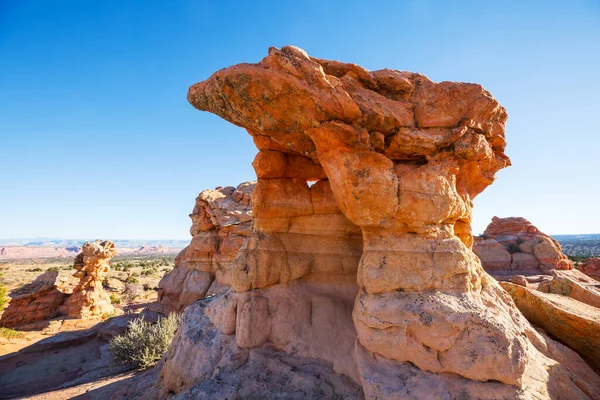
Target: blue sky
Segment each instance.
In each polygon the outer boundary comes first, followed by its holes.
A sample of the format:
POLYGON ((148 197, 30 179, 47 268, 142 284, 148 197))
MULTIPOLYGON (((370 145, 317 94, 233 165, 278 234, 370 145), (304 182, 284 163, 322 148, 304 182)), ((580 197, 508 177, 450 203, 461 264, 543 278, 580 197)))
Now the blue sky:
POLYGON ((268 47, 291 44, 304 48, 313 56, 356 63, 372 70, 384 68, 422 72, 434 80, 479 82, 508 109, 507 142, 513 166, 499 173, 497 181, 475 200, 474 232, 482 232, 493 216, 525 216, 547 233, 600 233, 600 130, 597 120, 600 108, 600 1, 296 1, 65 1, 1 0, 0 5, 0 238, 21 237, 108 238, 188 238, 189 218, 197 193, 203 189, 236 184, 255 177, 251 164, 256 151, 248 134, 213 115, 197 111, 186 102, 187 88, 221 68, 241 62, 256 62, 266 55, 268 47))

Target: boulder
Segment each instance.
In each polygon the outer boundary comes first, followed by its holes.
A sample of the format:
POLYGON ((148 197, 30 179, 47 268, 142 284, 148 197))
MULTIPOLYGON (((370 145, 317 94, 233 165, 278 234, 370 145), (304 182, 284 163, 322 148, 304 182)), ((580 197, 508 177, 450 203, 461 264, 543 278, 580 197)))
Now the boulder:
POLYGON ((5 327, 16 327, 50 319, 58 315, 58 310, 67 296, 62 290, 61 283, 58 277, 58 271, 48 271, 38 276, 32 283, 25 285, 11 294, 11 300, 8 306, 4 311, 0 319, 0 326, 5 327))
POLYGON ((600 258, 590 258, 583 264, 579 268, 580 271, 587 275, 595 280, 600 281, 600 258))

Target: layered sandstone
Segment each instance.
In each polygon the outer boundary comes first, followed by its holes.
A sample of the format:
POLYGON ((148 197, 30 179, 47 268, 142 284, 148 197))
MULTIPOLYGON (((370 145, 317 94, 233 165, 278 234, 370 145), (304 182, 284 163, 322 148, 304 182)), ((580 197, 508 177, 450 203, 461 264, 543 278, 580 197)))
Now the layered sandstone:
POLYGON ((247 130, 260 150, 253 164, 259 179, 252 200, 254 221, 250 235, 231 266, 231 289, 187 308, 161 374, 163 392, 201 393, 212 397, 240 395, 242 385, 222 385, 225 371, 240 370, 254 386, 245 396, 276 397, 269 370, 284 380, 295 380, 294 370, 310 361, 328 368, 303 381, 305 385, 337 387, 336 393, 355 393, 358 384, 367 398, 572 398, 599 398, 600 380, 576 354, 536 332, 515 307, 511 299, 485 271, 470 248, 473 241, 470 226, 473 198, 493 182, 495 172, 510 164, 504 152, 506 111, 479 85, 449 82, 435 83, 419 74, 389 70, 368 71, 356 65, 312 58, 296 47, 273 48, 259 64, 242 64, 221 70, 189 89, 188 100, 198 109, 212 112, 247 130), (281 371, 273 349, 283 350, 289 370, 281 371), (336 373, 346 375, 351 381, 332 383, 336 373))
POLYGON ((82 247, 82 252, 75 258, 74 267, 77 271, 73 276, 79 278, 79 281, 72 293, 59 308, 60 314, 76 318, 88 319, 99 318, 105 315, 113 314, 115 310, 111 303, 109 296, 104 290, 102 286, 102 281, 107 274, 110 267, 109 260, 116 255, 116 250, 113 242, 97 240, 93 242, 86 242, 82 247))
POLYGON ((39 276, 31 283, 24 286, 11 294, 11 300, 8 307, 4 311, 0 319, 0 326, 7 327, 15 327, 24 325, 39 321, 47 320, 58 315, 58 309, 68 295, 64 291, 64 282, 61 282, 58 277, 58 271, 47 271, 39 276))
POLYGON ((579 267, 579 270, 588 276, 596 280, 600 281, 600 258, 589 258, 584 264, 579 267))
POLYGON ((109 295, 103 290, 102 282, 110 267, 109 261, 116 253, 114 242, 97 240, 93 242, 87 242, 83 245, 81 253, 77 255, 74 261, 74 268, 78 271, 72 276, 79 278, 79 282, 73 287, 69 281, 58 279, 58 271, 48 271, 41 275, 33 282, 24 286, 11 295, 12 299, 8 307, 4 312, 0 321, 0 326, 14 327, 26 325, 34 322, 46 320, 59 316, 66 316, 83 319, 92 319, 114 314, 115 310, 110 301, 109 295))
POLYGON ((150 308, 164 313, 179 312, 186 306, 206 295, 213 284, 213 293, 231 285, 231 266, 236 254, 250 235, 252 220, 251 196, 255 188, 255 182, 245 182, 236 187, 219 187, 213 190, 202 191, 197 198, 193 211, 190 215, 192 222, 190 233, 192 237, 191 243, 177 255, 174 269, 164 276, 159 283, 158 302, 150 308))
POLYGON ((593 368, 596 372, 600 372, 600 313, 598 307, 600 303, 600 293, 592 291, 567 280, 555 280, 543 289, 546 293, 503 282, 502 285, 511 295, 519 309, 529 321, 539 326, 554 337, 578 352, 593 368))
POLYGON ((502 218, 494 217, 483 234, 475 239, 473 250, 480 259, 485 270, 493 276, 500 280, 509 280, 511 276, 520 275, 532 277, 543 275, 553 275, 560 270, 573 270, 573 264, 562 252, 561 246, 556 240, 542 232, 527 220, 520 217, 502 218))

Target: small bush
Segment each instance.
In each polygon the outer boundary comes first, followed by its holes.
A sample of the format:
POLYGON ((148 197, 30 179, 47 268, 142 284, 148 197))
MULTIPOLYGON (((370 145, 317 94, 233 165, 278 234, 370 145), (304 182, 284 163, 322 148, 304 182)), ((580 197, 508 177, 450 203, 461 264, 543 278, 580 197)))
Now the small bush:
POLYGON ((0 329, 0 337, 8 339, 12 339, 23 338, 25 335, 21 332, 17 331, 13 329, 3 327, 1 328, 0 329))
POLYGON ((111 304, 115 305, 119 305, 121 303, 121 299, 117 296, 115 294, 111 294, 110 297, 111 304))
POLYGON ((142 293, 142 289, 140 285, 136 284, 133 284, 127 283, 121 297, 125 304, 129 304, 135 301, 136 297, 140 295, 142 293))
POLYGON ((518 243, 510 243, 507 249, 510 254, 513 254, 521 251, 518 243))
POLYGON ((7 302, 7 298, 6 298, 8 290, 7 289, 3 284, 0 284, 0 311, 2 311, 7 302))
POLYGON ((37 268, 29 269, 28 268, 27 272, 39 272, 43 271, 43 269, 39 267, 35 267, 37 268))
POLYGON ((125 279, 125 283, 130 284, 134 284, 138 283, 138 279, 137 278, 133 276, 130 276, 125 279))
POLYGON ((148 368, 154 366, 168 349, 176 331, 180 321, 180 316, 174 313, 165 318, 160 318, 155 325, 145 321, 142 317, 134 319, 130 324, 125 334, 117 336, 111 340, 109 347, 113 358, 118 364, 125 365, 130 364, 134 365, 138 368, 148 368))
POLYGON ((117 316, 117 312, 118 311, 114 310, 111 312, 106 312, 101 315, 101 318, 103 321, 113 317, 117 316))
POLYGON ((59 269, 58 267, 51 267, 46 270, 48 271, 57 271, 58 273, 59 269))

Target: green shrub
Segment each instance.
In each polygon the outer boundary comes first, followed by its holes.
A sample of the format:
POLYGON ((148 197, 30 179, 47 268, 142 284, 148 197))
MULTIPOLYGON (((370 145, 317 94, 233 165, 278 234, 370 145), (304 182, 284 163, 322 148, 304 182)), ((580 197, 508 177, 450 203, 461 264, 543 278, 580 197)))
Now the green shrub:
POLYGON ((8 290, 7 289, 3 284, 0 284, 0 311, 2 311, 7 302, 7 298, 6 298, 8 290))
POLYGON ((126 283, 123 291, 121 294, 121 298, 124 303, 124 304, 128 305, 134 302, 137 296, 139 296, 142 292, 142 287, 138 284, 130 283, 126 283))
POLYGON ((120 297, 116 296, 115 294, 111 294, 110 297, 111 304, 115 305, 119 305, 121 302, 121 301, 120 297))
POLYGON ((28 268, 27 272, 39 272, 43 271, 43 269, 39 267, 35 267, 37 268, 29 269, 28 268))
POLYGON ((25 335, 21 332, 17 331, 13 329, 3 327, 1 328, 0 329, 0 337, 4 338, 9 339, 23 338, 25 335))
POLYGON ((117 336, 111 340, 109 348, 116 363, 123 365, 130 364, 134 365, 138 368, 148 368, 154 366, 168 349, 176 331, 180 321, 180 316, 174 313, 165 318, 160 318, 156 324, 152 324, 146 321, 141 317, 134 319, 130 324, 125 334, 117 336))
POLYGON ((134 284, 138 283, 138 279, 137 278, 133 276, 130 276, 126 278, 125 283, 134 284))
POLYGON ((59 268, 57 267, 51 267, 46 270, 48 271, 59 271, 59 268))

